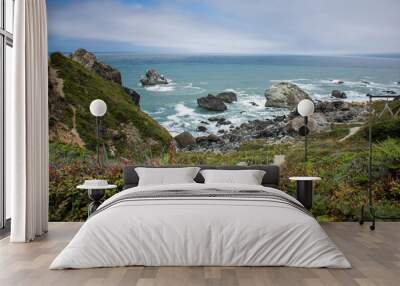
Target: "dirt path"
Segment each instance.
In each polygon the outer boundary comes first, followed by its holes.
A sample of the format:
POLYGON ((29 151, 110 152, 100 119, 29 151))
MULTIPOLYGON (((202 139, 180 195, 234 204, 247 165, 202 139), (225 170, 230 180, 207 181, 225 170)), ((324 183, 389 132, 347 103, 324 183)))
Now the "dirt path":
POLYGON ((361 126, 356 126, 358 127, 353 127, 349 129, 349 133, 344 137, 338 140, 340 142, 342 142, 346 140, 358 132, 361 128, 361 126))

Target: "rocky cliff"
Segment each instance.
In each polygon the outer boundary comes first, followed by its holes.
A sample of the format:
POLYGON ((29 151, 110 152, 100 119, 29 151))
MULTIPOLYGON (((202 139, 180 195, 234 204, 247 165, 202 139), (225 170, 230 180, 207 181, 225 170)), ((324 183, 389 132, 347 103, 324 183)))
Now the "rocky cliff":
MULTIPOLYGON (((87 65, 65 56, 60 53, 53 53, 50 58, 49 65, 49 114, 50 142, 68 144, 95 151, 95 118, 90 114, 89 107, 91 101, 97 98, 104 100, 107 104, 108 108, 107 112, 103 119, 103 138, 108 157, 121 157, 132 158, 135 152, 144 152, 148 150, 155 154, 167 149, 171 141, 169 133, 147 114, 140 110, 132 99, 133 94, 120 85, 117 77, 106 78, 103 74, 97 73, 98 69, 93 69, 93 58, 89 56, 87 65)), ((94 66, 100 66, 96 59, 94 66)), ((117 69, 111 74, 117 74, 117 69)))

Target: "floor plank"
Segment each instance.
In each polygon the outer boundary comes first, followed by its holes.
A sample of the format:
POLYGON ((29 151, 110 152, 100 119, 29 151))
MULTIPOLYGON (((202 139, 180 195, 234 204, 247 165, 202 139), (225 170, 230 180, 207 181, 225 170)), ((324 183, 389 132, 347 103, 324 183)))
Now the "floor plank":
POLYGON ((10 244, 8 238, 0 239, 0 285, 7 286, 64 285, 68 286, 77 285, 113 285, 160 286, 218 286, 222 285, 233 286, 301 285, 307 286, 332 285, 376 286, 385 285, 399 285, 397 276, 400 271, 400 222, 382 222, 377 224, 377 229, 373 232, 368 229, 368 225, 361 226, 356 223, 345 222, 335 223, 325 223, 321 225, 331 238, 345 254, 352 264, 353 269, 315 269, 280 267, 128 267, 76 270, 62 270, 52 271, 48 270, 50 263, 63 248, 79 229, 82 223, 71 223, 50 223, 49 233, 29 244, 10 244))

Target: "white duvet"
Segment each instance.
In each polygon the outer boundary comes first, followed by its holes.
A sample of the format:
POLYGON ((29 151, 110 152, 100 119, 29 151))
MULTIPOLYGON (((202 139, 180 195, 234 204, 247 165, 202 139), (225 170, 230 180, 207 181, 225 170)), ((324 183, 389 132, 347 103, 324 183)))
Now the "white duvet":
MULTIPOLYGON (((110 207, 89 218, 72 240, 51 264, 49 269, 105 267, 136 265, 155 266, 280 266, 350 268, 350 264, 314 218, 290 205, 260 199, 232 198, 200 198, 195 197, 186 199, 172 198, 164 198, 121 202, 110 207)), ((202 190, 212 188, 223 190, 263 190, 284 196, 294 201, 295 199, 278 190, 261 186, 230 184, 181 184, 174 185, 137 187, 122 191, 106 201, 101 207, 131 192, 175 190, 202 190)))

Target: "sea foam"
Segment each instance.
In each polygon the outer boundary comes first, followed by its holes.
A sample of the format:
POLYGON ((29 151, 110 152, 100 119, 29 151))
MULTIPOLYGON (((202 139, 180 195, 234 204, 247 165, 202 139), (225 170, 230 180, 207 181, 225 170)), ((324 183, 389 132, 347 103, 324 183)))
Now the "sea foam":
POLYGON ((149 91, 158 92, 166 92, 173 91, 175 90, 175 86, 171 84, 166 84, 168 85, 162 85, 146 86, 145 89, 149 91))

